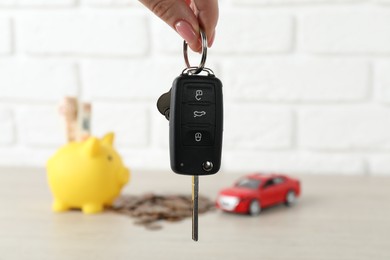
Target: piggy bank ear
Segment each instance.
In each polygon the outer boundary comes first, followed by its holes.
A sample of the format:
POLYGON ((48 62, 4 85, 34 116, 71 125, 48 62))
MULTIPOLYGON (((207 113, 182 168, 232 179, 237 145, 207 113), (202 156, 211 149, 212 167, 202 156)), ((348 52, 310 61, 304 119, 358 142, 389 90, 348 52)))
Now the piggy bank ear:
POLYGON ((98 155, 100 153, 101 147, 100 143, 98 139, 93 137, 91 137, 87 139, 83 145, 82 150, 83 154, 93 157, 98 155))
POLYGON ((107 145, 111 147, 113 146, 114 138, 115 137, 114 133, 110 132, 111 133, 108 133, 103 137, 101 142, 103 142, 101 143, 107 145))

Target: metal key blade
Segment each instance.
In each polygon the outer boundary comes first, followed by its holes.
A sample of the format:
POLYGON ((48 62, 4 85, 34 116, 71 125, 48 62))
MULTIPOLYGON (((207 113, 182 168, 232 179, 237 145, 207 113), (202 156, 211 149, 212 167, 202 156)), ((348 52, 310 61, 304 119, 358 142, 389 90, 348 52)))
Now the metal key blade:
POLYGON ((199 176, 193 176, 192 179, 192 238, 194 241, 198 241, 198 202, 199 182, 199 176))

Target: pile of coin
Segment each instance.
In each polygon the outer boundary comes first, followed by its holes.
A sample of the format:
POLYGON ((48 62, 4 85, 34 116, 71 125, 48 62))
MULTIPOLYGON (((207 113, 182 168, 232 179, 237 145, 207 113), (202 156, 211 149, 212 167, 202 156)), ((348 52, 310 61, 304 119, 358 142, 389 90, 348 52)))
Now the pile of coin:
MULTIPOLYGON (((130 195, 122 195, 117 199, 112 208, 116 212, 137 218, 135 224, 144 226, 148 229, 153 230, 161 229, 163 227, 157 222, 164 220, 171 222, 179 221, 188 218, 192 218, 192 199, 191 195, 167 195, 145 194, 140 196, 130 195)), ((214 210, 214 202, 207 198, 199 195, 199 214, 214 210)))

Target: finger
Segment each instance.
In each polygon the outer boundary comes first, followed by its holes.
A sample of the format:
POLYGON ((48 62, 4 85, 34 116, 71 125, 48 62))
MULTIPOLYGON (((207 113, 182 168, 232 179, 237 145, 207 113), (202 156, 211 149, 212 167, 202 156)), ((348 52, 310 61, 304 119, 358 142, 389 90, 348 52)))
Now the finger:
POLYGON ((140 2, 153 12, 170 26, 177 31, 180 36, 187 42, 191 49, 198 51, 201 47, 200 43, 199 24, 198 20, 194 13, 189 6, 186 1, 180 0, 140 0, 140 2))
POLYGON ((218 0, 194 0, 195 3, 198 11, 198 18, 200 25, 205 31, 208 39, 208 43, 209 47, 211 46, 214 40, 215 34, 215 30, 218 20, 219 11, 218 10, 218 0))

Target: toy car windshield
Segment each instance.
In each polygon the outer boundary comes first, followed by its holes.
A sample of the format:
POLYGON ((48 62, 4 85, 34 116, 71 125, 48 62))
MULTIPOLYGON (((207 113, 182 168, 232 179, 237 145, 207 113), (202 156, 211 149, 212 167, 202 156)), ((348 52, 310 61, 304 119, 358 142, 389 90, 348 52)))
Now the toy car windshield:
POLYGON ((238 187, 253 189, 258 189, 261 183, 261 181, 256 179, 245 178, 238 181, 235 186, 238 187))

